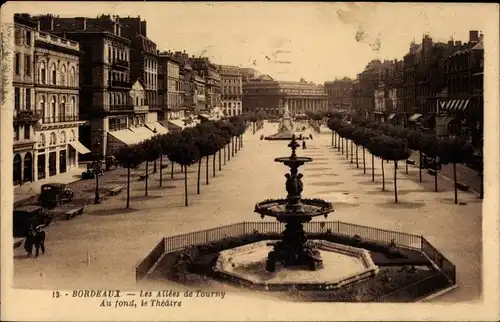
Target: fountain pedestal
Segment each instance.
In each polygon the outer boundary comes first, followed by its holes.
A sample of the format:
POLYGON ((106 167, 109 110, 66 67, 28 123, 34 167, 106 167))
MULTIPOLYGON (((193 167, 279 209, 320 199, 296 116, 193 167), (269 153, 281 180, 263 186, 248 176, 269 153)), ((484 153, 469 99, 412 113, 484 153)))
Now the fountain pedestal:
POLYGON ((288 194, 286 199, 282 199, 268 200, 257 204, 254 211, 261 214, 262 217, 267 216, 275 217, 279 222, 285 223, 285 229, 282 234, 282 240, 274 244, 274 248, 269 254, 266 263, 266 270, 272 272, 276 270, 276 264, 281 263, 284 267, 299 266, 306 267, 311 270, 315 270, 323 267, 321 256, 314 243, 308 242, 303 226, 304 223, 311 221, 314 216, 324 215, 326 217, 328 213, 332 212, 333 208, 331 204, 322 200, 315 199, 311 200, 302 200, 301 195, 303 188, 302 177, 304 176, 298 172, 298 168, 307 162, 311 162, 313 158, 305 157, 298 157, 295 150, 300 146, 293 134, 291 143, 288 146, 292 149, 292 153, 290 157, 275 158, 275 162, 283 163, 290 168, 290 173, 286 173, 286 189, 288 194))

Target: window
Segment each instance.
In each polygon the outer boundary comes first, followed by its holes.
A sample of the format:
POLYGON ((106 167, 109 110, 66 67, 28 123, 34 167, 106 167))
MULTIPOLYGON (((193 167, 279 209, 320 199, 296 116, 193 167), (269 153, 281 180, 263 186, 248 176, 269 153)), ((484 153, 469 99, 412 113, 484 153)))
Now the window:
POLYGON ((20 75, 20 53, 16 53, 15 56, 15 73, 16 75, 20 75))
POLYGON ((25 55, 24 58, 24 67, 25 75, 27 76, 31 76, 31 55, 25 55))
POLYGON ((31 88, 27 88, 25 89, 26 105, 26 110, 31 110, 31 88))
POLYGON ((60 75, 60 85, 65 86, 66 86, 66 68, 64 64, 61 66, 60 75))
POLYGON ((25 44, 31 47, 32 42, 31 39, 31 31, 27 30, 26 33, 25 44))
POLYGON ((73 65, 70 69, 70 73, 69 86, 75 87, 77 86, 76 81, 76 73, 75 68, 73 65))
POLYGON ((57 140, 55 132, 52 132, 50 135, 50 145, 54 145, 57 144, 57 140))
POLYGON ((24 138, 25 140, 29 140, 30 138, 30 125, 26 124, 25 126, 24 124, 24 138))
POLYGON ((54 96, 52 96, 51 105, 51 115, 50 115, 53 121, 55 121, 56 113, 56 101, 54 96))
POLYGON ((51 83, 52 85, 56 85, 57 83, 56 84, 57 76, 56 65, 53 63, 51 66, 51 83))
POLYGON ((74 97, 72 97, 70 103, 70 105, 69 114, 74 117, 78 116, 77 115, 76 110, 76 102, 74 97))
POLYGON ((15 141, 19 140, 19 126, 15 125, 14 124, 13 131, 14 129, 13 136, 13 137, 15 141))
POLYGON ((46 67, 45 62, 42 61, 40 64, 39 75, 39 83, 44 84, 46 84, 46 67))
POLYGON ((75 137, 75 133, 74 130, 70 130, 69 138, 69 142, 70 142, 74 141, 75 137))
POLYGON ((62 97, 61 99, 59 112, 60 116, 60 121, 64 121, 64 119, 66 115, 66 97, 62 97))
POLYGON ((61 138, 60 143, 66 143, 66 135, 65 131, 62 131, 61 134, 61 138))
POLYGON ((45 147, 46 143, 45 135, 42 133, 41 133, 37 144, 39 148, 40 147, 45 147))
POLYGON ((14 88, 15 92, 15 110, 18 111, 20 110, 20 88, 16 87, 14 88))

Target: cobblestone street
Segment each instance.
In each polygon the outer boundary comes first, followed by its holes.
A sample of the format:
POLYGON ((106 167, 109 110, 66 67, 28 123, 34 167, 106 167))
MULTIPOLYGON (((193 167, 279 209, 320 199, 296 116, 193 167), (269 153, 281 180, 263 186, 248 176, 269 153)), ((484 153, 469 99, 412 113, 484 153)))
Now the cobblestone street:
MULTIPOLYGON (((286 141, 259 141, 260 134, 269 135, 277 130, 276 124, 266 124, 264 130, 252 135, 250 130, 244 136, 244 146, 213 179, 210 159, 210 183, 206 187, 204 166, 202 170, 201 195, 196 194, 196 165, 189 168, 189 207, 183 205, 183 177, 176 168, 174 179, 170 179, 170 168, 164 170, 164 184, 161 189, 158 185, 159 173, 153 174, 149 182, 149 197, 144 197, 144 181, 132 180, 131 209, 125 210, 126 190, 117 196, 108 198, 100 205, 89 204, 83 215, 70 221, 59 221, 47 229, 47 254, 36 259, 26 259, 18 248, 16 253, 14 287, 51 289, 104 287, 135 288, 135 266, 149 253, 162 237, 243 221, 257 221, 261 219, 253 212, 254 204, 262 199, 285 196, 284 177, 287 168, 272 160, 278 156, 287 156, 290 152, 286 141)), ((399 205, 394 203, 393 180, 393 164, 385 164, 386 191, 381 191, 380 160, 375 160, 375 184, 371 180, 370 169, 363 175, 362 160, 359 169, 331 146, 331 131, 322 127, 322 132, 307 142, 308 150, 300 150, 297 154, 314 157, 314 162, 303 167, 304 197, 324 198, 333 202, 335 211, 327 220, 335 220, 422 235, 426 238, 457 266, 457 278, 458 288, 434 301, 465 301, 478 299, 481 293, 481 201, 472 192, 459 192, 459 200, 466 205, 454 205, 453 200, 453 187, 451 181, 439 180, 440 193, 433 192, 433 179, 426 174, 422 183, 418 183, 418 169, 411 167, 407 176, 403 165, 398 172, 399 205)), ((105 175, 103 188, 126 183, 126 171, 121 169, 105 175)), ((83 192, 78 198, 93 198, 94 180, 72 184, 83 192)), ((367 168, 371 165, 371 157, 366 153, 367 168)), ((143 170, 135 170, 134 177, 138 176, 143 170)))

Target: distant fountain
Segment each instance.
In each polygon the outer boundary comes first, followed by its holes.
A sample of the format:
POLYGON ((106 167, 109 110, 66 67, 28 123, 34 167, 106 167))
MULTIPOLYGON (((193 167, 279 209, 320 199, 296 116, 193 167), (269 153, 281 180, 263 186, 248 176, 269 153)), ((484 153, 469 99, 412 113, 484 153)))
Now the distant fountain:
POLYGON ((303 140, 308 139, 307 137, 300 135, 295 134, 295 126, 294 122, 290 114, 287 101, 285 101, 283 107, 283 114, 278 127, 278 132, 270 136, 265 137, 266 140, 291 140, 294 135, 295 135, 296 139, 303 140))

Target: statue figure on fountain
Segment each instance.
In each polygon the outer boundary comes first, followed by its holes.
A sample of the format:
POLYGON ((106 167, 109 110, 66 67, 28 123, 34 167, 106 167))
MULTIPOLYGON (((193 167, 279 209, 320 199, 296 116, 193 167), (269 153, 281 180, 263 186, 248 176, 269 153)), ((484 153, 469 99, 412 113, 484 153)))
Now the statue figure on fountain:
POLYGON ((288 173, 284 175, 287 179, 286 184, 286 189, 288 193, 289 196, 300 196, 303 190, 303 184, 301 179, 303 176, 300 172, 297 176, 293 176, 288 173))

